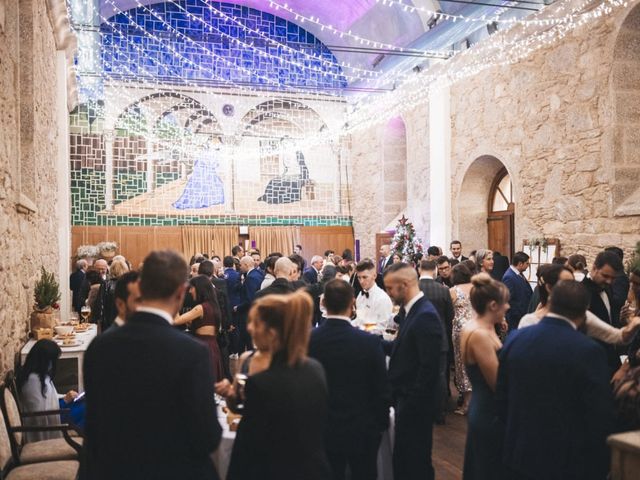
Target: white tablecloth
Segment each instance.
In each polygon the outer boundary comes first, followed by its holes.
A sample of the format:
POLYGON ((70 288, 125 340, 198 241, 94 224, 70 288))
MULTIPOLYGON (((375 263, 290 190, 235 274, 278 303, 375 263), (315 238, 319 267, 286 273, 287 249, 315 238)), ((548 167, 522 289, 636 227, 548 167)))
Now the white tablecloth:
MULTIPOLYGON (((223 430, 222 438, 218 449, 211 455, 221 480, 226 480, 232 450, 236 435, 236 433, 229 430, 226 414, 222 410, 221 406, 217 406, 218 418, 223 430)), ((383 434, 378 454, 377 464, 378 480, 393 480, 392 463, 392 453, 394 429, 394 412, 391 408, 390 415, 390 425, 388 430, 383 434)))

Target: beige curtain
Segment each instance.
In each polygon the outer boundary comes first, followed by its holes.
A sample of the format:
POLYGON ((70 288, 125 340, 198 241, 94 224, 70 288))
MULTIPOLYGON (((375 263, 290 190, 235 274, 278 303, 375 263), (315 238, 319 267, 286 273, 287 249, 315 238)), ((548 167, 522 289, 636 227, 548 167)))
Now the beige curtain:
POLYGON ((200 253, 212 255, 217 255, 221 258, 227 255, 231 255, 231 250, 233 246, 238 245, 239 234, 239 230, 237 226, 182 226, 182 247, 183 253, 188 261, 195 253, 200 253))
POLYGON ((260 250, 263 258, 270 253, 279 252, 286 256, 292 254, 294 246, 300 243, 300 228, 297 226, 289 226, 285 227, 249 227, 249 235, 251 242, 255 241, 256 248, 260 250))

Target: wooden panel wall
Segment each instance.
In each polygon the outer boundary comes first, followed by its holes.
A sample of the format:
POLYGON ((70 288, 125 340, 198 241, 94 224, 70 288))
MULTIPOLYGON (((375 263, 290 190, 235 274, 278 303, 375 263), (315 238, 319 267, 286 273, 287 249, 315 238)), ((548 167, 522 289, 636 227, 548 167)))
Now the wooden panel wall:
MULTIPOLYGON (((137 266, 150 251, 157 249, 165 249, 169 248, 181 251, 182 247, 181 227, 161 227, 99 226, 73 226, 72 231, 72 250, 69 255, 72 259, 79 245, 94 245, 103 241, 114 241, 119 245, 118 252, 126 256, 133 266, 137 266)), ((300 227, 300 237, 305 257, 308 263, 314 254, 322 255, 326 249, 333 249, 339 256, 347 247, 354 251, 354 237, 352 227, 300 227)))
POLYGON ((124 226, 120 227, 114 226, 73 226, 72 231, 72 245, 71 258, 75 253, 79 245, 94 245, 103 241, 115 241, 118 245, 118 253, 124 254, 135 268, 150 251, 158 249, 169 249, 182 250, 182 240, 180 227, 132 227, 124 226))
POLYGON ((300 238, 303 249, 304 256, 308 265, 313 255, 323 255, 325 250, 332 249, 337 255, 341 255, 345 248, 349 248, 355 253, 353 227, 301 227, 300 232, 300 238))

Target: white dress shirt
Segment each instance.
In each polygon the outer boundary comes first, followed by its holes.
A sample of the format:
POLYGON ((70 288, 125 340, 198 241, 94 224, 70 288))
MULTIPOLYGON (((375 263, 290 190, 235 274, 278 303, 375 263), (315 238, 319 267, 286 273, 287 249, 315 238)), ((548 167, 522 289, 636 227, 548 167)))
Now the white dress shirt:
POLYGON ((392 313, 393 307, 392 301, 386 293, 374 283, 373 287, 368 291, 369 298, 362 291, 358 296, 356 300, 357 318, 355 322, 358 326, 366 323, 376 323, 383 326, 387 323, 392 313))
POLYGON ((405 318, 409 316, 410 311, 413 306, 418 300, 424 296, 424 293, 421 291, 416 295, 404 306, 405 312, 405 318))

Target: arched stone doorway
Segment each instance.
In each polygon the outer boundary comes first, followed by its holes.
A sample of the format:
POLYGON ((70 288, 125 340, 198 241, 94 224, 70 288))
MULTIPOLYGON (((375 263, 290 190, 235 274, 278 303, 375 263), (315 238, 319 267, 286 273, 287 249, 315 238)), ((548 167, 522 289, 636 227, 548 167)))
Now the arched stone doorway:
POLYGON ((464 252, 480 248, 488 248, 498 251, 503 255, 511 257, 514 252, 514 216, 515 206, 511 179, 505 165, 496 157, 489 155, 484 155, 474 160, 467 170, 459 189, 457 205, 458 209, 457 222, 458 237, 463 245, 464 252))

